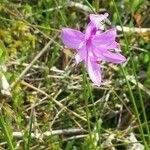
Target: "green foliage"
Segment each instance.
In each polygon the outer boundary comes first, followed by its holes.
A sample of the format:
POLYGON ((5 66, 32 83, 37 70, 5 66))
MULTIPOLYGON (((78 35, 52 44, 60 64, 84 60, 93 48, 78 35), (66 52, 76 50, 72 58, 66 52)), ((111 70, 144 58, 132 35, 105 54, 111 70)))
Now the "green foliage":
POLYGON ((0 126, 2 130, 2 134, 1 135, 3 138, 4 139, 7 141, 8 145, 8 147, 10 150, 14 150, 14 146, 13 142, 14 144, 13 139, 12 132, 12 128, 10 128, 11 124, 11 120, 12 122, 11 118, 13 118, 10 116, 12 116, 9 111, 9 109, 7 106, 7 113, 6 111, 5 115, 1 113, 0 116, 0 126))
POLYGON ((82 31, 85 23, 88 19, 88 12, 79 6, 84 5, 99 13, 107 10, 110 15, 112 26, 119 25, 122 21, 122 25, 130 27, 144 27, 149 25, 148 10, 148 3, 144 0, 135 0, 115 1, 119 13, 120 21, 118 18, 118 14, 114 6, 113 1, 106 2, 101 0, 99 1, 93 0, 73 1, 76 5, 72 6, 68 6, 68 0, 35 0, 29 1, 1 0, 0 6, 0 85, 2 73, 3 73, 11 86, 25 69, 39 53, 50 39, 54 40, 47 50, 31 67, 16 85, 10 90, 11 96, 0 94, 1 99, 0 104, 0 144, 3 149, 46 149, 59 150, 64 149, 68 150, 72 149, 74 150, 83 149, 81 150, 104 149, 100 147, 106 143, 108 144, 105 149, 112 147, 120 149, 128 146, 132 146, 133 141, 129 141, 129 145, 125 142, 130 133, 134 133, 137 139, 141 144, 150 145, 148 137, 150 137, 147 128, 150 122, 149 111, 149 106, 150 72, 150 52, 149 33, 140 33, 126 32, 126 38, 119 31, 117 39, 120 43, 122 51, 129 60, 122 67, 106 63, 102 63, 103 77, 103 83, 101 87, 96 87, 92 86, 84 69, 80 69, 75 64, 72 50, 68 49, 64 49, 60 37, 60 32, 62 27, 68 27, 78 29, 82 31), (89 132, 77 134, 65 134, 65 130, 74 128, 83 129, 89 132), (58 131, 62 130, 64 133, 56 135, 43 135, 47 131, 58 131), (112 145, 107 143, 107 137, 108 133, 111 136, 116 134, 115 139, 112 140, 112 145), (11 136, 15 131, 23 134, 21 138, 16 136, 11 136), (32 135, 38 133, 42 135, 33 139, 32 135), (1 69, 2 64, 6 66, 6 72, 1 69), (130 79, 126 79, 127 76, 134 78, 134 84, 130 79), (56 34, 58 34, 57 38, 53 39, 56 34), (136 83, 140 83, 139 89, 136 83), (76 112, 80 117, 74 115, 76 112))

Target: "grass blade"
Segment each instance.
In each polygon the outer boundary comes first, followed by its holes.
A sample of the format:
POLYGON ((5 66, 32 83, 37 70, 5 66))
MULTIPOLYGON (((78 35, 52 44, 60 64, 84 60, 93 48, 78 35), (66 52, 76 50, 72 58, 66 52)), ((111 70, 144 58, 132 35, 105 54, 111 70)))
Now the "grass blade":
POLYGON ((28 139, 27 143, 26 150, 30 150, 31 136, 32 129, 33 119, 33 110, 32 108, 31 113, 29 124, 29 128, 28 139))
POLYGON ((9 131, 8 126, 3 117, 1 113, 0 118, 0 125, 2 129, 2 131, 6 140, 8 144, 8 146, 10 150, 14 150, 14 146, 12 141, 11 134, 9 131))
MULTIPOLYGON (((144 106, 143 99, 140 88, 139 89, 137 77, 135 69, 135 64, 134 64, 132 55, 131 50, 130 50, 128 41, 126 35, 123 30, 123 24, 121 20, 119 12, 115 2, 115 0, 113 0, 113 3, 118 17, 121 27, 122 27, 123 35, 125 39, 126 47, 129 53, 129 55, 130 57, 133 74, 135 78, 138 91, 140 103, 141 105, 144 118, 144 120, 146 124, 146 128, 148 135, 149 141, 150 143, 150 132, 147 119, 145 110, 144 106)), ((126 77, 127 74, 124 68, 121 65, 121 69, 122 71, 127 84, 131 98, 134 108, 136 116, 137 117, 140 128, 141 133, 144 144, 147 148, 148 149, 147 143, 144 136, 144 132, 142 127, 142 123, 140 119, 138 110, 135 100, 133 93, 131 89, 130 83, 129 82, 127 78, 126 77)))

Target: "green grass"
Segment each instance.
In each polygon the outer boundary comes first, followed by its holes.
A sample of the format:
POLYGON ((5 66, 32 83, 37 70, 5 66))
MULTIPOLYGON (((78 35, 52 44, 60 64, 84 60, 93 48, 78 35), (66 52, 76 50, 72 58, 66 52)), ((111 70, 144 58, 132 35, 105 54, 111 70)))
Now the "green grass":
POLYGON ((8 146, 10 150, 14 150, 14 146, 12 136, 12 132, 11 134, 10 128, 6 121, 4 119, 2 114, 1 113, 0 120, 0 124, 2 132, 3 139, 4 138, 7 142, 8 146))
POLYGON ((149 32, 139 33, 119 31, 117 39, 120 43, 123 55, 128 59, 126 63, 122 65, 117 65, 101 62, 103 83, 100 87, 93 86, 83 64, 76 65, 74 59, 75 51, 65 48, 60 37, 60 32, 62 27, 67 27, 77 29, 84 32, 85 26, 89 20, 88 18, 89 10, 93 13, 98 14, 105 9, 108 10, 110 20, 113 26, 120 25, 124 30, 123 26, 132 27, 138 27, 147 28, 150 22, 148 8, 148 1, 144 0, 140 1, 123 1, 111 0, 106 2, 94 0, 95 1, 88 0, 78 1, 73 1, 74 5, 68 4, 66 0, 62 1, 52 0, 42 1, 44 0, 35 1, 17 2, 13 1, 1 1, 0 6, 0 86, 2 91, 2 83, 1 79, 4 74, 12 90, 8 89, 11 95, 0 93, 1 100, 0 111, 0 149, 19 149, 17 150, 26 149, 46 149, 53 150, 68 149, 106 150, 113 147, 117 150, 122 149, 126 149, 140 143, 147 150, 150 148, 150 131, 149 102, 150 98, 148 92, 150 88, 150 55, 148 51, 150 47, 149 40, 149 32), (130 135, 134 135, 137 141, 129 139, 130 135), (42 52, 46 45, 45 53, 42 52), (135 81, 130 80, 131 76, 135 81), (80 132, 75 130, 80 128, 80 132), (90 8, 86 11, 86 7, 90 8), (6 71, 3 66, 6 66, 6 71))

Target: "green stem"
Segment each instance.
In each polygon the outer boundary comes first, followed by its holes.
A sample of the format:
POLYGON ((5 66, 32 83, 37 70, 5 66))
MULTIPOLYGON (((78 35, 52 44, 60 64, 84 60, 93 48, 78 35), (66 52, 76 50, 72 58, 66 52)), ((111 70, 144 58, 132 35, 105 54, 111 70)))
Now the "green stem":
POLYGON ((90 8, 93 12, 93 13, 97 14, 97 13, 93 6, 87 1, 89 0, 85 0, 85 1, 90 8))
MULTIPOLYGON (((138 91, 140 102, 142 108, 145 124, 146 122, 146 129, 148 134, 149 142, 150 144, 150 131, 148 125, 146 114, 145 112, 143 100, 140 88, 139 89, 138 82, 136 72, 134 63, 131 51, 129 47, 129 45, 125 32, 123 30, 123 24, 121 20, 119 12, 116 5, 115 0, 113 0, 113 3, 116 10, 119 21, 122 29, 126 44, 126 47, 129 53, 131 64, 133 73, 135 77, 136 83, 138 90, 138 91)), ((148 150, 148 148, 144 135, 143 129, 141 124, 141 120, 140 119, 139 114, 136 103, 135 104, 135 99, 133 95, 133 92, 132 92, 130 84, 127 78, 126 79, 126 74, 125 69, 121 66, 122 71, 124 75, 126 81, 130 94, 132 102, 133 103, 136 115, 136 117, 137 117, 140 128, 141 134, 142 134, 142 138, 144 143, 147 148, 148 150)))
POLYGON ((88 101, 89 98, 91 94, 90 93, 89 88, 88 90, 89 84, 89 83, 87 79, 87 76, 83 65, 82 63, 82 67, 83 81, 84 95, 86 110, 86 115, 87 121, 88 129, 90 140, 94 149, 96 150, 96 146, 94 144, 92 136, 91 126, 89 114, 88 101))
MULTIPOLYGON (((98 133, 99 137, 99 142, 100 144, 100 139, 101 139, 100 135, 101 127, 101 120, 98 119, 98 115, 96 114, 98 114, 94 103, 94 100, 92 92, 91 86, 89 82, 89 80, 87 80, 88 84, 87 83, 88 87, 88 90, 90 94, 90 98, 92 103, 93 108, 93 112, 96 120, 96 133, 98 133)), ((101 149, 101 145, 99 144, 100 145, 100 149, 101 149)))
MULTIPOLYGON (((63 22, 64 22, 64 25, 67 26, 66 20, 65 19, 61 11, 60 10, 59 8, 58 10, 59 12, 63 22)), ((56 0, 54 0, 57 7, 58 7, 58 4, 56 0)))
POLYGON ((1 113, 0 120, 0 125, 2 129, 2 131, 8 144, 10 150, 14 150, 14 147, 12 142, 11 137, 9 133, 8 128, 6 122, 5 122, 3 117, 1 113))
POLYGON ((33 109, 32 107, 30 118, 29 127, 28 140, 26 150, 30 150, 31 136, 32 129, 33 119, 33 109))

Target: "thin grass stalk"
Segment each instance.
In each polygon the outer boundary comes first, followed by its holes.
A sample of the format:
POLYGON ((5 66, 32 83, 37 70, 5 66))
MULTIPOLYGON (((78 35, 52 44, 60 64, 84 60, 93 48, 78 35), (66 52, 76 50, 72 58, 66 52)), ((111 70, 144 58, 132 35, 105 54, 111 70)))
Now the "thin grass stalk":
POLYGON ((143 142, 146 147, 148 148, 147 142, 146 142, 143 130, 141 121, 139 115, 138 109, 136 104, 134 96, 132 91, 131 86, 127 78, 126 79, 126 74, 125 70, 122 66, 121 64, 121 69, 123 73, 125 80, 127 84, 128 89, 130 94, 131 100, 132 103, 134 108, 135 114, 137 118, 139 124, 140 130, 140 134, 141 132, 143 142))
MULTIPOLYGON (((60 10, 59 8, 58 11, 59 12, 63 22, 66 27, 67 25, 66 21, 61 11, 60 10)), ((54 0, 57 7, 58 7, 58 2, 55 0, 54 0)))
MULTIPOLYGON (((144 107, 143 98, 141 92, 141 91, 138 85, 138 81, 135 69, 135 65, 133 61, 132 56, 131 49, 130 51, 129 45, 125 32, 123 30, 123 24, 121 20, 119 12, 115 2, 115 0, 113 0, 113 3, 116 10, 119 21, 122 28, 124 39, 125 37, 126 46, 127 50, 128 50, 131 62, 131 64, 134 76, 136 81, 136 86, 137 84, 138 91, 140 102, 142 108, 145 124, 146 122, 146 129, 148 134, 149 144, 150 142, 150 131, 148 125, 148 123, 144 107)), ((126 77, 126 73, 124 68, 123 68, 121 64, 121 68, 125 78, 130 94, 132 102, 133 103, 136 115, 136 117, 137 117, 141 132, 143 141, 145 146, 148 148, 144 135, 144 134, 141 121, 139 115, 139 114, 135 100, 134 95, 133 97, 133 92, 132 92, 130 84, 126 77)))
MULTIPOLYGON (((101 139, 100 135, 101 127, 101 123, 98 118, 97 111, 97 110, 94 103, 94 98, 93 97, 91 85, 90 86, 89 80, 87 80, 88 84, 87 85, 88 90, 90 94, 90 98, 92 103, 93 111, 96 121, 96 133, 98 133, 99 137, 99 142, 100 144, 100 139, 101 139)), ((100 147, 101 150, 101 145, 99 145, 100 147)))
POLYGON ((29 126, 28 139, 27 143, 26 150, 30 150, 31 136, 32 131, 33 117, 33 109, 32 107, 31 112, 29 123, 29 126))
POLYGON ((93 13, 97 14, 97 13, 93 6, 87 1, 89 0, 84 0, 86 3, 90 8, 93 12, 93 13))
POLYGON ((96 7, 96 12, 98 12, 99 8, 100 1, 98 0, 94 0, 93 2, 95 9, 96 7))
MULTIPOLYGON (((101 139, 100 135, 101 127, 101 122, 99 125, 99 122, 98 117, 96 112, 96 108, 94 104, 94 101, 91 87, 88 80, 87 79, 88 85, 88 89, 90 94, 91 102, 92 100, 93 110, 96 120, 96 132, 98 133, 99 137, 99 142, 100 144, 100 139, 101 139)), ((88 1, 89 0, 85 0, 85 1, 90 8, 93 12, 93 13, 97 14, 96 10, 94 8, 88 1)), ((95 2, 97 5, 96 1, 95 2)), ((101 145, 100 148, 101 150, 101 145)))
MULTIPOLYGON (((138 89, 138 90, 140 101, 141 104, 144 117, 144 120, 146 124, 146 127, 149 139, 150 139, 150 133, 149 129, 146 115, 144 107, 144 105, 142 97, 141 91, 138 85, 138 83, 137 76, 136 76, 134 63, 132 57, 131 50, 130 52, 128 41, 126 36, 124 32, 123 31, 123 35, 124 35, 127 48, 128 51, 131 59, 131 63, 132 65, 133 71, 136 81, 138 89)), ((141 124, 141 120, 140 119, 139 114, 135 101, 133 93, 131 89, 130 83, 128 81, 126 77, 126 73, 124 68, 123 68, 121 64, 121 69, 125 78, 129 91, 133 105, 134 105, 135 112, 140 126, 140 130, 142 135, 143 142, 145 143, 144 146, 146 143, 146 147, 148 148, 144 135, 143 129, 141 124)), ((123 25, 121 20, 120 17, 119 13, 114 0, 113 1, 114 5, 118 16, 118 18, 120 22, 120 23, 123 30, 123 25)), ((86 0, 85 1, 87 4, 92 10, 96 15, 96 12, 92 5, 86 0)))
POLYGON ((86 115, 87 121, 89 136, 90 140, 94 149, 96 150, 97 149, 95 145, 94 146, 94 142, 92 136, 91 125, 90 121, 89 112, 90 112, 88 106, 88 101, 90 94, 88 89, 89 83, 87 79, 87 77, 83 64, 81 65, 82 67, 81 71, 82 70, 83 83, 84 95, 85 105, 86 111, 86 115))
POLYGON ((10 136, 11 133, 9 133, 7 123, 5 122, 3 117, 1 113, 0 115, 0 125, 2 129, 1 132, 3 132, 5 138, 8 144, 8 146, 10 150, 14 150, 14 146, 11 138, 11 134, 10 136))

